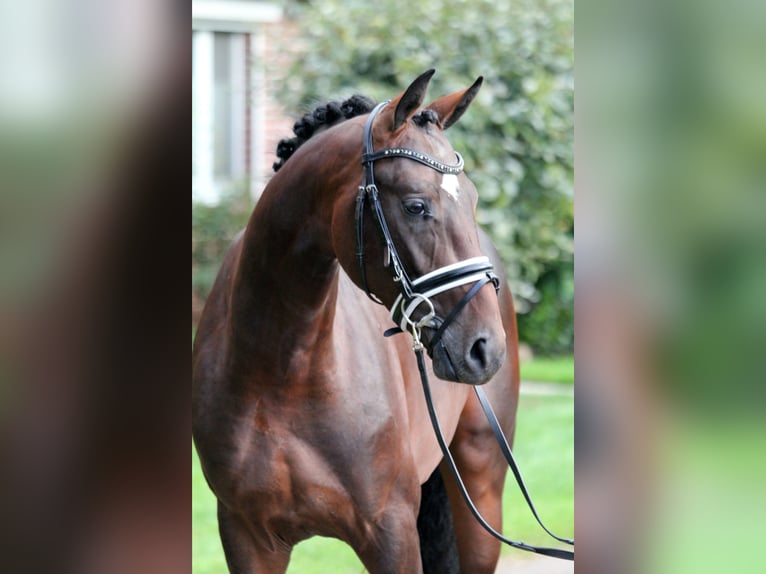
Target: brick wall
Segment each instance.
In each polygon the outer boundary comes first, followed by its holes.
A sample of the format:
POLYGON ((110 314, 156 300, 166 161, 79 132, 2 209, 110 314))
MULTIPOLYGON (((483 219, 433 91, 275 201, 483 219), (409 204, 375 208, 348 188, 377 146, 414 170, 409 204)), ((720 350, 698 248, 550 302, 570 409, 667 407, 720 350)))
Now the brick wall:
POLYGON ((277 91, 288 70, 293 58, 297 57, 297 52, 295 38, 297 33, 295 24, 287 20, 276 23, 264 25, 264 92, 263 96, 265 129, 264 154, 262 162, 266 178, 270 178, 273 173, 271 165, 277 160, 275 152, 278 143, 281 139, 293 136, 292 127, 299 114, 297 110, 287 110, 279 103, 277 91))

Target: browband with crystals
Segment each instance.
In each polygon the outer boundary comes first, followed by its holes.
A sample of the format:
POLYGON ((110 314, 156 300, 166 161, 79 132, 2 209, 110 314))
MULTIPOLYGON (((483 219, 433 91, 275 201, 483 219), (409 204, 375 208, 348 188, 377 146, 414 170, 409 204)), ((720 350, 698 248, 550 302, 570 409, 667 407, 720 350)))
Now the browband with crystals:
POLYGON ((464 161, 461 155, 456 151, 457 163, 452 165, 444 163, 428 155, 409 148, 389 148, 369 154, 363 154, 362 159, 362 163, 372 162, 389 157, 403 157, 417 161, 442 173, 447 174, 456 175, 462 172, 464 167, 464 161))

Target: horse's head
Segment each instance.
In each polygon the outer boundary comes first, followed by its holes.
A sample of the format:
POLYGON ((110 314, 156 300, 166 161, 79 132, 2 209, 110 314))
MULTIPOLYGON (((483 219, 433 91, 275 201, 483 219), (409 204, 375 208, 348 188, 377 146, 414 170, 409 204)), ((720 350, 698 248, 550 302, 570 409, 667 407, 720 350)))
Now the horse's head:
POLYGON ((481 84, 481 77, 467 90, 442 97, 421 110, 428 82, 433 74, 433 69, 423 74, 395 99, 377 109, 367 118, 364 137, 364 177, 356 197, 356 227, 348 219, 348 202, 341 217, 333 217, 333 240, 338 258, 354 282, 391 309, 395 321, 402 329, 421 337, 433 360, 434 372, 442 379, 473 384, 485 383, 498 370, 505 358, 505 336, 494 286, 497 282, 488 259, 481 252, 475 218, 477 190, 462 170, 462 161, 445 138, 444 131, 458 120, 476 95, 481 84))

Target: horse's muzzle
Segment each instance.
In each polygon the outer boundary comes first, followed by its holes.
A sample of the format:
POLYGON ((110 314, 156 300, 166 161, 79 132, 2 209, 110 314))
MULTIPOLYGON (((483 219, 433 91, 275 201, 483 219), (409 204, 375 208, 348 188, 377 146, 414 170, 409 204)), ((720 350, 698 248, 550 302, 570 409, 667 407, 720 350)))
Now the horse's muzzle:
POLYGON ((456 343, 446 336, 430 350, 434 371, 437 377, 445 380, 475 385, 480 385, 489 381, 497 372, 505 360, 506 350, 505 342, 495 337, 480 334, 461 345, 456 343))

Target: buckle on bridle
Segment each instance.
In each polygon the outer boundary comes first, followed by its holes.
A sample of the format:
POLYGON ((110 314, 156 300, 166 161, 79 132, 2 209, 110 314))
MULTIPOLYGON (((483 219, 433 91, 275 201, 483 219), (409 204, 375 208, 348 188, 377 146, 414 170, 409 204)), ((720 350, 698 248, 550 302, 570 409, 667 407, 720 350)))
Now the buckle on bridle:
MULTIPOLYGON (((412 298, 408 300, 403 299, 400 304, 401 311, 414 340, 413 349, 424 348, 420 339, 423 327, 428 326, 436 314, 433 304, 429 298, 419 293, 413 293, 412 298), (414 300, 418 300, 427 304, 429 308, 428 312, 416 322, 406 313, 405 305, 414 300)), ((419 307, 421 303, 417 303, 413 311, 419 307)))

